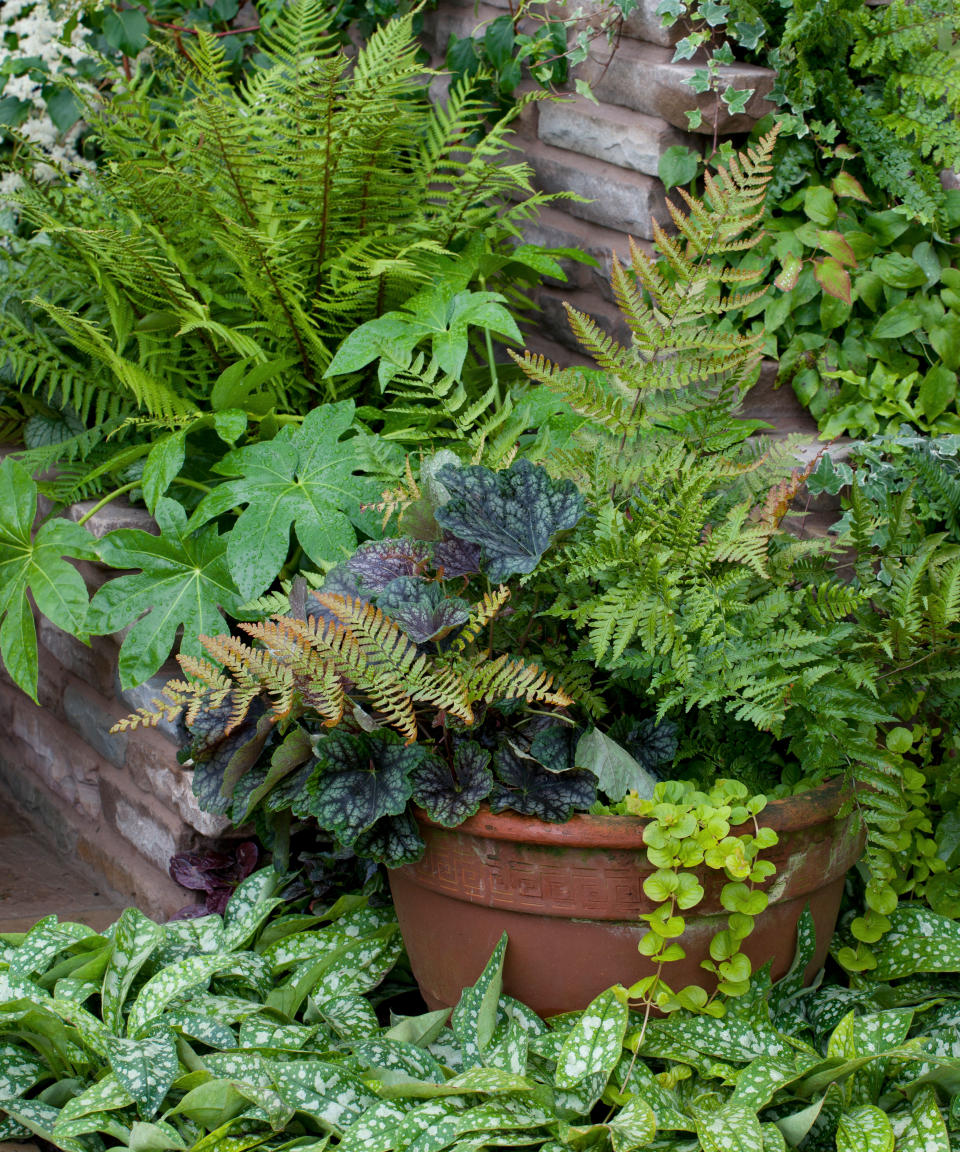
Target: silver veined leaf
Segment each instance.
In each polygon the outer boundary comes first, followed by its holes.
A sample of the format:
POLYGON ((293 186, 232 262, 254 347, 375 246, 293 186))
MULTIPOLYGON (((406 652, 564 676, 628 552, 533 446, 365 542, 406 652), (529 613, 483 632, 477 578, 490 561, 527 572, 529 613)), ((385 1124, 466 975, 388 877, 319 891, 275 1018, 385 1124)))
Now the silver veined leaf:
POLYGON ((617 1065, 620 1059, 628 1022, 628 1010, 625 1001, 618 996, 616 989, 611 988, 602 993, 591 1002, 567 1036, 558 1055, 555 1081, 558 1088, 573 1088, 589 1075, 609 1074, 617 1065))

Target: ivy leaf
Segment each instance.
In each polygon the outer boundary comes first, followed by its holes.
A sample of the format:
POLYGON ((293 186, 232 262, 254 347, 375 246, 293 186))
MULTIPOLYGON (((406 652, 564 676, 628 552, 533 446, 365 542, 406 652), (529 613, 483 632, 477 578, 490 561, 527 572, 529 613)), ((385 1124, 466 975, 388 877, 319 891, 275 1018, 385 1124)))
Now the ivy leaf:
POLYGON ((111 1068, 118 1082, 136 1102, 142 1116, 151 1117, 158 1111, 173 1082, 179 1074, 180 1069, 174 1033, 167 1027, 161 1026, 136 1039, 132 1039, 110 1036, 106 1038, 107 1052, 111 1068))
POLYGON ((220 609, 237 616, 242 601, 230 576, 225 557, 227 543, 213 525, 191 535, 183 507, 169 498, 159 499, 154 514, 161 531, 159 537, 138 529, 121 529, 108 533, 99 544, 99 558, 113 568, 141 570, 136 574, 119 576, 103 585, 91 601, 87 622, 88 630, 96 634, 114 633, 135 620, 120 649, 119 667, 122 686, 126 689, 148 680, 166 660, 176 640, 178 628, 183 627, 182 651, 190 656, 203 657, 199 634, 214 635, 228 630, 220 609))
POLYGON ((317 565, 327 565, 352 553, 357 545, 354 525, 362 528, 361 506, 378 498, 380 485, 373 477, 356 475, 361 466, 358 438, 342 440, 354 421, 353 401, 320 405, 310 412, 299 427, 285 426, 273 440, 245 446, 228 453, 216 468, 229 479, 203 498, 192 516, 193 528, 239 505, 247 505, 229 534, 226 561, 244 600, 256 598, 270 585, 287 559, 291 526, 303 551, 317 565))
POLYGON ((417 644, 442 639, 466 623, 470 616, 470 605, 461 598, 447 596, 439 584, 425 581, 413 576, 402 576, 390 582, 377 599, 377 606, 417 644))
POLYGON ((84 638, 87 609, 87 590, 79 571, 64 558, 97 559, 96 542, 84 528, 59 517, 43 524, 33 537, 32 531, 37 509, 37 486, 23 466, 8 456, 0 465, 0 633, 0 654, 8 672, 15 683, 35 701, 37 697, 38 667, 35 624, 27 593, 31 592, 39 610, 58 628, 84 638))
POLYGON ((379 820, 367 831, 361 834, 354 843, 353 850, 360 857, 382 863, 391 868, 416 861, 422 856, 425 846, 415 820, 405 811, 398 815, 385 817, 379 820))
MULTIPOLYGON (((382 591, 394 580, 400 577, 413 577, 421 575, 429 559, 429 546, 424 542, 405 537, 397 539, 372 540, 362 544, 347 562, 348 570, 358 578, 364 591, 369 594, 376 594, 382 591)), ((323 591, 336 591, 325 587, 323 591)))
POLYGON ((520 458, 504 471, 494 472, 482 466, 471 466, 461 469, 445 466, 438 472, 438 478, 451 493, 451 499, 436 511, 437 522, 458 537, 481 546, 486 571, 491 581, 498 583, 512 575, 531 573, 557 533, 574 528, 585 511, 583 499, 570 480, 558 481, 551 478, 545 468, 520 458))
POLYGON ((412 777, 414 802, 426 811, 432 820, 445 827, 455 827, 476 813, 481 802, 488 796, 493 785, 493 776, 489 767, 490 753, 473 741, 457 741, 454 752, 454 768, 438 756, 429 756, 415 771, 412 777))
POLYGON ((720 94, 721 99, 726 106, 730 115, 746 114, 747 105, 755 89, 736 89, 732 86, 727 86, 720 94))
POLYGON ((587 810, 596 800, 596 778, 588 771, 574 770, 557 773, 549 771, 534 759, 522 756, 505 743, 499 747, 495 755, 496 782, 489 799, 490 809, 496 813, 509 809, 550 822, 562 823, 568 820, 575 810, 587 810))
POLYGON ((296 814, 314 816, 322 828, 333 833, 344 846, 351 847, 360 835, 385 816, 396 816, 403 812, 412 794, 411 772, 422 762, 427 750, 421 745, 406 746, 389 734, 370 735, 363 733, 356 735, 336 732, 322 740, 317 752, 317 766, 306 787, 306 795, 295 808, 296 814))

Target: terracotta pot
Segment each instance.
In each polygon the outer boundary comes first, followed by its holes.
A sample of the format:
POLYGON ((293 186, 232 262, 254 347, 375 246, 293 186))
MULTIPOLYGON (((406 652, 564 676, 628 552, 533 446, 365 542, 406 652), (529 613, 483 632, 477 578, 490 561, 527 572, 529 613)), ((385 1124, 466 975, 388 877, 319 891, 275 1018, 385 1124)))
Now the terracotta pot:
MULTIPOLYGON (((509 813, 495 815, 484 809, 455 829, 442 829, 421 812, 416 815, 427 846, 422 861, 391 871, 390 881, 402 933, 421 992, 431 1009, 456 1004, 463 988, 474 983, 503 931, 510 936, 504 971, 504 990, 546 1016, 586 1007, 592 998, 614 983, 629 985, 653 970, 636 946, 646 927, 637 918, 655 906, 643 895, 642 882, 651 871, 642 842, 643 819, 627 817, 577 815, 562 825, 509 813)), ((844 794, 839 783, 829 783, 801 795, 768 803, 758 821, 778 831, 780 842, 762 855, 776 864, 777 872, 764 886, 771 901, 742 947, 756 967, 771 960, 774 980, 785 974, 794 956, 797 922, 808 902, 816 924, 817 948, 806 975, 810 979, 824 962, 838 913, 845 875, 863 851, 863 836, 855 831, 855 816, 837 818, 844 794)), ((706 894, 699 907, 684 914, 688 925, 681 941, 687 958, 670 964, 664 978, 674 988, 696 983, 709 988, 710 974, 700 967, 712 935, 724 925, 725 913, 718 898, 725 879, 705 868, 700 875, 706 894)))

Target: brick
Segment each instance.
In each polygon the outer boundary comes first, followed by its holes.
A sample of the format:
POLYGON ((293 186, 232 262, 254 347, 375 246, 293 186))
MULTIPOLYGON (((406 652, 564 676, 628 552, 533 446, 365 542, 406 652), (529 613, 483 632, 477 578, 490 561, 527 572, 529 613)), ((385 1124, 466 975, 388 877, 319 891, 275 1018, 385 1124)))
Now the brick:
POLYGON ((656 177, 660 158, 668 147, 691 143, 691 137, 666 124, 663 120, 631 111, 617 105, 595 104, 582 96, 566 101, 547 101, 540 107, 538 136, 545 143, 619 166, 656 177))
POLYGON ((204 812, 200 809, 192 790, 193 771, 176 763, 176 746, 158 731, 151 729, 141 729, 133 734, 127 749, 126 767, 135 783, 142 789, 155 797, 169 810, 177 814, 184 823, 205 837, 217 838, 229 833, 233 827, 226 818, 204 812))
POLYGON ((522 223, 523 241, 551 248, 577 248, 597 262, 597 267, 573 260, 561 259, 559 263, 568 276, 566 281, 546 277, 544 283, 570 292, 580 288, 598 290, 607 294, 612 299, 609 280, 613 252, 623 261, 629 258, 629 240, 622 232, 586 222, 570 216, 562 205, 543 208, 533 220, 522 223))
POLYGON ((124 714, 111 701, 88 690, 75 679, 69 678, 63 693, 63 712, 68 723, 101 757, 118 767, 123 765, 130 733, 119 733, 111 735, 109 729, 124 714))
POLYGON ((38 630, 38 638, 41 646, 64 668, 95 690, 109 696, 113 691, 113 671, 116 660, 116 649, 106 638, 93 637, 89 646, 54 625, 41 615, 38 630))
POLYGON ((564 209, 572 215, 617 231, 647 239, 652 235, 651 222, 654 217, 665 219, 667 215, 663 187, 655 178, 550 146, 538 141, 524 142, 524 158, 534 169, 537 186, 547 192, 573 191, 589 202, 565 202, 564 209))
POLYGON ((815 439, 818 433, 817 424, 809 412, 799 403, 790 385, 776 386, 778 367, 776 361, 766 360, 762 363, 760 375, 757 382, 744 398, 742 414, 745 418, 767 420, 779 434, 800 433, 815 439))
MULTIPOLYGON (((611 60, 601 47, 594 46, 587 61, 581 67, 581 75, 590 85, 598 100, 619 105, 650 116, 661 117, 676 128, 687 129, 686 111, 701 107, 704 122, 697 131, 705 135, 712 135, 717 99, 712 93, 696 94, 686 81, 702 63, 695 60, 672 63, 670 48, 624 39, 611 60)), ((727 134, 749 131, 756 120, 776 110, 775 105, 766 98, 772 89, 775 76, 771 70, 740 63, 719 68, 721 86, 755 89, 744 114, 731 116, 721 107, 719 132, 727 134)))
POLYGON ((196 895, 180 887, 169 875, 118 837, 104 835, 103 830, 83 829, 78 837, 76 848, 77 859, 119 894, 125 904, 134 905, 150 917, 161 921, 171 918, 179 909, 197 902, 196 895))
MULTIPOLYGON (((36 706, 20 693, 20 700, 15 703, 12 730, 22 743, 24 760, 22 768, 35 773, 51 790, 84 815, 97 820, 101 812, 99 777, 100 762, 92 749, 77 739, 74 733, 51 713, 36 706)), ((3 750, 12 756, 13 748, 3 750)))
MULTIPOLYGON (((623 22, 619 31, 620 43, 624 37, 640 40, 657 45, 672 46, 684 35, 683 24, 678 22, 670 28, 663 28, 661 19, 656 12, 659 0, 639 0, 623 22)), ((551 0, 546 9, 553 19, 568 19, 574 6, 582 12, 586 24, 598 29, 605 21, 609 23, 611 6, 607 0, 580 0, 574 5, 566 0, 551 0)), ((614 50, 612 45, 607 45, 604 41, 603 45, 608 54, 614 50)))
POLYGON ((191 850, 198 845, 198 834, 180 819, 179 815, 165 805, 157 803, 157 798, 139 787, 125 770, 120 772, 105 765, 101 772, 100 787, 105 821, 138 852, 158 866, 162 871, 166 871, 171 856, 178 852, 191 850))

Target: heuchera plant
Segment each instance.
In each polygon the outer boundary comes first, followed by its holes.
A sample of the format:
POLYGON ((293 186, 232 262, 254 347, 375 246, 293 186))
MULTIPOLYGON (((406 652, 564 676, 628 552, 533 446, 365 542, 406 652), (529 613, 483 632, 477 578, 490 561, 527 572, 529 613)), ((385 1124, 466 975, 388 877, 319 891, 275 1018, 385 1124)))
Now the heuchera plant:
MULTIPOLYGON (((273 850, 283 856, 292 816, 314 819, 340 846, 393 866, 417 858, 424 848, 409 806, 417 805, 442 826, 457 826, 487 802, 495 813, 507 809, 558 822, 595 803, 599 781, 615 802, 645 781, 642 762, 599 732, 584 733, 566 712, 573 700, 541 665, 490 647, 496 620, 511 612, 511 579, 531 573, 556 537, 576 527, 586 508, 572 482, 552 480, 544 468, 521 459, 502 471, 444 463, 432 475, 432 492, 407 508, 407 519, 418 524, 419 535, 366 542, 310 592, 300 587, 286 613, 239 626, 256 645, 232 635, 201 638, 217 664, 181 656, 188 679, 168 683, 163 698, 117 726, 125 728, 183 717, 189 734, 181 758, 194 767, 194 790, 205 809, 227 815, 238 825, 256 817, 273 850)), ((647 732, 653 763, 673 757, 669 732, 647 732)))

